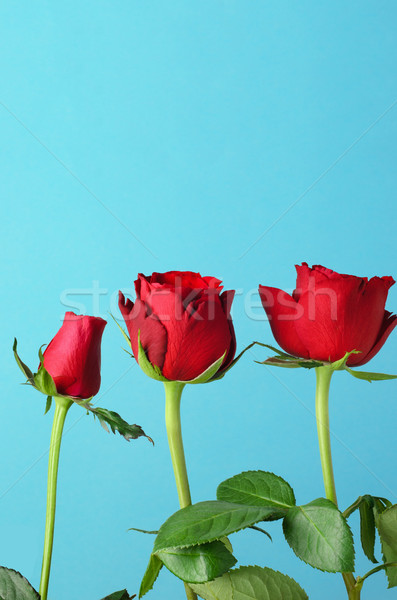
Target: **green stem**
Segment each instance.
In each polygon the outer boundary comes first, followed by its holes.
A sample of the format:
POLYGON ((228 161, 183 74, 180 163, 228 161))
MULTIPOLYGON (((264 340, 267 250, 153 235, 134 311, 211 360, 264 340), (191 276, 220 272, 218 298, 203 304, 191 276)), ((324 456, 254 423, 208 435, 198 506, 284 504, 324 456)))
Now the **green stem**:
MULTIPOLYGON (((180 405, 182 393, 185 384, 178 382, 164 382, 166 400, 165 417, 168 440, 176 484, 178 494, 179 502, 181 508, 191 505, 191 497, 186 465, 182 436, 180 412, 180 405)), ((185 589, 187 600, 197 600, 197 596, 185 582, 185 589)))
POLYGON ((47 489, 47 503, 45 528, 44 547, 40 585, 39 591, 41 600, 47 600, 48 588, 50 573, 53 543, 56 503, 56 497, 57 481, 59 458, 63 427, 68 410, 73 403, 72 401, 62 397, 55 397, 55 411, 52 429, 49 453, 47 489))
POLYGON ((362 577, 358 577, 359 582, 363 582, 365 579, 381 570, 386 569, 390 567, 397 567, 397 563, 395 562, 387 562, 389 563, 384 563, 379 565, 368 572, 363 576, 362 577))
POLYGON ((337 500, 332 461, 330 433, 329 426, 329 411, 328 404, 330 383, 333 372, 332 368, 325 366, 315 368, 317 378, 316 383, 316 417, 321 463, 326 496, 330 500, 337 506, 337 500))
MULTIPOLYGON (((326 497, 330 500, 337 506, 337 499, 332 462, 331 445, 329 423, 329 393, 331 378, 334 370, 331 366, 325 365, 320 367, 315 368, 316 376, 316 417, 319 446, 322 470, 326 497)), ((360 600, 361 587, 357 586, 357 583, 353 573, 342 573, 349 600, 360 600)))

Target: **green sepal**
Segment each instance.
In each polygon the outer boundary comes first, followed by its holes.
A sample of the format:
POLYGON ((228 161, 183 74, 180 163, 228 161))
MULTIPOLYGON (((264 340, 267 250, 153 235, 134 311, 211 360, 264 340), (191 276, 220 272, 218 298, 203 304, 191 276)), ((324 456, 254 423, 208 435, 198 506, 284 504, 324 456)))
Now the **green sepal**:
POLYGON ((270 357, 263 361, 253 361, 259 364, 281 367, 286 368, 297 368, 301 367, 309 369, 324 365, 321 361, 317 361, 310 359, 305 359, 301 357, 297 357, 284 352, 273 346, 259 342, 253 342, 260 346, 271 350, 271 351, 276 353, 276 356, 270 357))
POLYGON ((148 565, 145 572, 141 582, 139 593, 139 598, 141 598, 148 592, 152 589, 155 582, 159 574, 163 564, 159 558, 153 554, 151 554, 148 565))
POLYGON ((34 589, 25 577, 15 570, 4 567, 0 567, 0 598, 4 598, 4 600, 40 600, 40 596, 34 589))
POLYGON ((367 381, 371 383, 374 381, 378 381, 396 379, 397 375, 392 375, 380 373, 357 371, 345 366, 345 370, 350 374, 356 378, 367 381))
POLYGON ((152 364, 147 357, 140 340, 140 331, 138 331, 138 363, 141 368, 146 375, 158 381, 166 382, 170 381, 162 375, 160 367, 156 365, 152 365, 152 364))
POLYGON ((136 597, 136 595, 130 596, 126 589, 125 589, 113 593, 109 595, 102 599, 103 600, 134 600, 132 599, 136 597))
POLYGON ((24 375, 28 377, 27 383, 31 385, 39 391, 47 396, 45 414, 51 409, 52 397, 57 397, 72 401, 87 411, 92 413, 97 418, 104 429, 109 433, 109 427, 113 434, 117 432, 128 441, 143 436, 153 443, 152 439, 147 435, 139 425, 127 423, 117 412, 111 411, 105 408, 95 407, 91 404, 92 397, 86 399, 82 399, 58 393, 56 387, 55 383, 52 377, 43 365, 44 358, 41 346, 38 352, 39 356, 40 364, 38 372, 33 374, 27 366, 22 362, 17 353, 17 340, 14 339, 13 349, 15 358, 24 375))
MULTIPOLYGON (((121 332, 127 343, 132 350, 131 341, 127 333, 124 329, 118 322, 114 316, 110 311, 109 314, 111 318, 112 318, 121 332)), ((122 349, 130 356, 133 357, 133 354, 127 350, 126 351, 123 347, 122 349)))
POLYGON ((352 354, 359 354, 362 352, 355 350, 351 350, 353 351, 346 352, 346 354, 340 359, 336 361, 326 364, 329 364, 333 370, 342 370, 346 368, 346 365, 347 361, 352 354))
POLYGON ((233 359, 233 360, 226 369, 222 370, 221 374, 216 374, 212 377, 211 381, 216 381, 222 379, 229 370, 232 369, 245 353, 247 351, 259 342, 253 342, 250 344, 244 349, 240 352, 238 356, 233 359))
POLYGON ((343 370, 350 355, 358 353, 358 351, 354 350, 346 353, 342 358, 334 362, 330 362, 311 359, 306 359, 301 357, 297 357, 283 352, 272 346, 258 342, 255 342, 260 346, 265 347, 277 353, 276 356, 271 357, 263 361, 255 361, 256 363, 265 365, 282 367, 287 368, 298 368, 300 367, 310 369, 325 366, 329 366, 334 370, 343 370))
POLYGON ((181 383, 197 384, 202 383, 206 383, 212 381, 216 379, 216 374, 220 369, 226 355, 227 351, 225 353, 204 371, 204 372, 194 379, 183 382, 181 383))
POLYGON ((360 354, 362 351, 353 350, 348 352, 340 359, 333 362, 321 361, 309 359, 303 359, 283 352, 272 346, 258 342, 253 342, 257 344, 276 352, 276 356, 271 357, 263 361, 255 361, 256 363, 265 365, 289 368, 297 368, 301 367, 310 369, 325 366, 332 368, 332 370, 345 370, 350 374, 356 378, 370 382, 376 381, 396 379, 397 375, 391 375, 380 373, 357 371, 352 369, 347 366, 347 361, 352 354, 360 354))
POLYGON ((32 372, 29 368, 20 358, 17 351, 17 340, 18 339, 14 338, 13 349, 14 356, 17 363, 22 372, 30 384, 31 383, 33 382, 34 376, 32 372))
POLYGON ((187 583, 203 583, 220 576, 237 563, 236 559, 221 541, 217 540, 212 542, 198 545, 180 548, 169 548, 156 552, 157 556, 167 568, 173 574, 187 583))
POLYGON ((13 349, 15 360, 23 373, 27 379, 27 383, 39 391, 47 396, 47 400, 45 413, 48 412, 50 405, 49 397, 60 395, 57 391, 55 383, 52 377, 42 364, 44 359, 42 351, 42 345, 39 349, 38 353, 40 362, 38 372, 34 374, 20 358, 17 352, 17 341, 15 337, 14 341, 13 349))
POLYGON ((264 361, 253 361, 259 364, 261 364, 286 368, 305 368, 310 369, 318 367, 324 365, 319 361, 311 360, 307 360, 295 357, 293 357, 286 359, 276 356, 268 358, 264 361))
MULTIPOLYGON (((146 375, 158 381, 161 381, 165 383, 172 381, 163 376, 160 367, 151 363, 148 358, 140 340, 140 331, 138 331, 138 363, 139 365, 146 375)), ((179 381, 183 384, 193 384, 206 383, 215 379, 214 377, 219 370, 226 355, 226 350, 225 353, 211 365, 202 373, 194 379, 185 381, 179 381)))
POLYGON ((55 383, 52 377, 49 373, 45 368, 43 363, 44 359, 41 346, 39 349, 38 353, 40 361, 40 365, 38 371, 34 376, 34 383, 36 388, 40 391, 48 396, 54 396, 58 395, 55 383))

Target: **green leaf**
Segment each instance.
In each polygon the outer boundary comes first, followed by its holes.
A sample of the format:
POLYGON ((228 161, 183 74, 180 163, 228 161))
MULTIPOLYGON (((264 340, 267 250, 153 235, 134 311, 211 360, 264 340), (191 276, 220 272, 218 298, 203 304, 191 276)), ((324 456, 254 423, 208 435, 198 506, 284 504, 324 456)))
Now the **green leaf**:
POLYGON ((373 509, 373 500, 368 501, 365 497, 359 506, 360 520, 360 534, 362 547, 365 554, 370 561, 374 563, 378 562, 374 556, 375 540, 375 521, 373 509))
POLYGON ((137 596, 133 595, 135 596, 130 596, 127 591, 128 590, 124 589, 113 593, 109 595, 102 599, 103 600, 131 600, 137 596))
POLYGON ((117 432, 128 441, 143 436, 147 438, 152 444, 154 442, 150 437, 146 435, 142 428, 137 424, 130 425, 117 413, 104 408, 90 406, 89 410, 98 418, 102 426, 109 432, 108 425, 114 434, 117 432))
POLYGON ((227 350, 225 353, 209 367, 201 374, 193 380, 189 380, 183 383, 197 384, 209 382, 216 374, 219 370, 221 366, 226 355, 227 350))
POLYGON ((216 501, 205 501, 183 508, 172 515, 161 527, 154 544, 154 553, 167 548, 192 546, 216 540, 263 520, 268 520, 278 514, 286 514, 283 510, 276 507, 259 507, 216 501))
POLYGON ((231 553, 233 553, 233 547, 228 537, 224 536, 220 539, 220 540, 225 546, 227 550, 231 553))
POLYGON ((155 582, 163 565, 163 564, 159 558, 152 553, 150 557, 149 563, 146 570, 142 580, 139 592, 139 598, 141 598, 148 592, 152 589, 155 582))
POLYGON ((347 519, 352 513, 358 509, 363 500, 364 496, 359 496, 355 502, 351 505, 342 513, 345 518, 347 519))
POLYGON ((40 347, 38 354, 39 354, 40 364, 38 372, 34 376, 34 384, 37 388, 40 391, 48 396, 57 396, 57 391, 55 383, 52 377, 46 369, 44 368, 43 361, 44 360, 43 355, 41 348, 40 347))
POLYGON ((128 531, 134 531, 146 534, 153 534, 157 535, 158 534, 158 530, 146 530, 132 527, 127 530, 128 531))
POLYGON ((26 378, 27 380, 31 380, 32 381, 34 376, 32 372, 29 368, 20 358, 17 352, 17 340, 18 339, 14 338, 13 349, 14 356, 17 363, 22 372, 26 378))
MULTIPOLYGON (((374 556, 375 534, 375 503, 380 501, 380 498, 369 495, 358 496, 358 499, 349 507, 343 512, 343 517, 348 518, 355 510, 359 509, 360 517, 360 530, 361 544, 364 552, 368 559, 374 563, 378 562, 374 556)), ((384 510, 382 501, 380 505, 383 511, 384 510)))
POLYGON ((195 593, 205 600, 233 600, 233 590, 230 576, 233 571, 228 572, 230 573, 226 573, 221 577, 217 578, 213 581, 202 584, 191 584, 190 586, 195 593))
POLYGON ((0 595, 4 597, 7 600, 40 600, 40 596, 34 589, 25 577, 24 577, 17 571, 3 567, 0 567, 0 595))
POLYGON ((391 375, 380 373, 367 372, 354 370, 346 366, 345 369, 349 373, 356 378, 370 382, 375 381, 387 380, 396 379, 397 375, 391 375))
POLYGON ((388 508, 392 506, 391 502, 384 498, 378 497, 372 497, 374 502, 373 509, 375 518, 375 522, 377 525, 377 520, 380 514, 382 514, 386 508, 388 508))
MULTIPOLYGON (((377 517, 376 522, 377 527, 381 541, 382 550, 384 558, 384 562, 397 562, 397 504, 386 509, 377 517)), ((385 569, 389 584, 389 588, 397 586, 397 567, 388 567, 385 569)))
POLYGON ((251 529, 262 533, 266 535, 270 540, 271 541, 273 541, 271 536, 267 531, 260 527, 255 525, 253 525, 249 527, 251 529))
POLYGON ((243 567, 230 573, 233 592, 233 600, 308 600, 308 596, 300 586, 290 577, 268 568, 252 567, 243 567))
POLYGON ((354 550, 352 534, 346 520, 335 505, 331 501, 320 498, 305 505, 291 508, 284 520, 283 525, 284 534, 290 546, 299 558, 313 567, 329 572, 350 572, 354 570, 354 550))
POLYGON ((47 396, 45 411, 44 415, 45 413, 46 415, 49 410, 50 410, 52 402, 52 396, 47 396))
POLYGON ((269 568, 263 568, 256 566, 248 566, 233 570, 212 582, 201 585, 191 585, 192 589, 205 600, 308 600, 308 596, 298 583, 286 575, 280 573, 269 568))
POLYGON ((270 472, 260 471, 247 471, 234 476, 226 480, 219 485, 217 491, 217 499, 222 501, 255 506, 274 506, 284 509, 288 509, 296 504, 294 493, 290 485, 283 479, 270 472))
POLYGON ((169 548, 157 552, 156 555, 172 573, 187 583, 202 583, 213 579, 221 575, 230 569, 237 561, 221 541, 215 541, 209 543, 182 548, 169 548))
POLYGON ((165 382, 170 381, 163 376, 159 367, 155 365, 152 365, 147 357, 140 340, 140 331, 138 331, 138 363, 141 368, 147 376, 159 381, 165 382))
MULTIPOLYGON (((362 576, 357 577, 357 584, 362 586, 362 582, 369 577, 374 574, 380 571, 381 570, 386 570, 389 568, 393 567, 397 567, 397 562, 390 562, 386 563, 383 563, 372 569, 364 575, 362 576)), ((392 585, 388 587, 395 587, 392 585)))

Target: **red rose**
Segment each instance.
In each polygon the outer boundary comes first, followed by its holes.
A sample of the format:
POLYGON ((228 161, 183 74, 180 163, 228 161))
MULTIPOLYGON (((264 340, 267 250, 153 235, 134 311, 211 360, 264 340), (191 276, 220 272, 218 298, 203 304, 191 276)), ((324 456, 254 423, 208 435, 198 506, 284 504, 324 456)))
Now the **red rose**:
POLYGON ((100 318, 89 316, 79 316, 71 312, 66 312, 63 324, 58 332, 47 347, 43 355, 43 363, 45 368, 52 376, 59 394, 84 399, 96 395, 100 387, 100 369, 101 357, 100 350, 101 340, 106 321, 100 318))
POLYGON ((361 353, 351 355, 346 363, 350 366, 359 366, 368 362, 380 349, 397 323, 397 316, 385 310, 385 305, 389 288, 396 282, 392 277, 374 277, 370 279, 337 273, 317 264, 310 269, 306 262, 297 268, 297 281, 295 291, 290 295, 279 289, 259 285, 259 293, 264 307, 267 313, 275 339, 285 351, 295 356, 333 362, 342 358, 348 351, 357 350, 361 353))
POLYGON ((212 277, 202 277, 199 273, 172 271, 165 273, 154 273, 150 276, 139 275, 135 282, 136 298, 135 304, 119 292, 119 307, 127 326, 134 355, 138 361, 138 331, 140 331, 140 341, 149 361, 154 365, 159 367, 164 377, 170 380, 187 381, 194 379, 200 375, 225 354, 224 360, 218 373, 226 369, 233 359, 237 347, 230 312, 234 291, 225 291, 221 293, 222 287, 219 280, 212 277))

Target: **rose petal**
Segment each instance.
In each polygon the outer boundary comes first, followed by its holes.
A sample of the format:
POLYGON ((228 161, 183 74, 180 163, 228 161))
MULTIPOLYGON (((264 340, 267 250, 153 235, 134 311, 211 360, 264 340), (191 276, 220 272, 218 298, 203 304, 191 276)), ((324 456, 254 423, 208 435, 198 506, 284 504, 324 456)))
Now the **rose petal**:
POLYGON ((267 314, 272 331, 275 338, 279 345, 287 352, 293 355, 305 358, 309 357, 308 351, 298 335, 296 327, 297 322, 302 316, 302 312, 298 303, 287 293, 277 288, 259 285, 259 292, 263 306, 267 314))
POLYGON ((349 360, 348 365, 360 366, 367 363, 370 360, 378 353, 397 324, 397 315, 393 314, 388 311, 384 311, 384 318, 377 338, 371 350, 364 357, 361 355, 355 355, 353 356, 359 360, 355 362, 349 360))
POLYGON ((165 328, 155 314, 149 314, 147 305, 138 298, 134 305, 129 299, 125 299, 123 294, 119 291, 119 307, 125 321, 130 337, 132 350, 135 358, 138 360, 138 332, 140 332, 140 340, 143 348, 150 362, 162 369, 164 361, 167 345, 167 333, 165 328))

